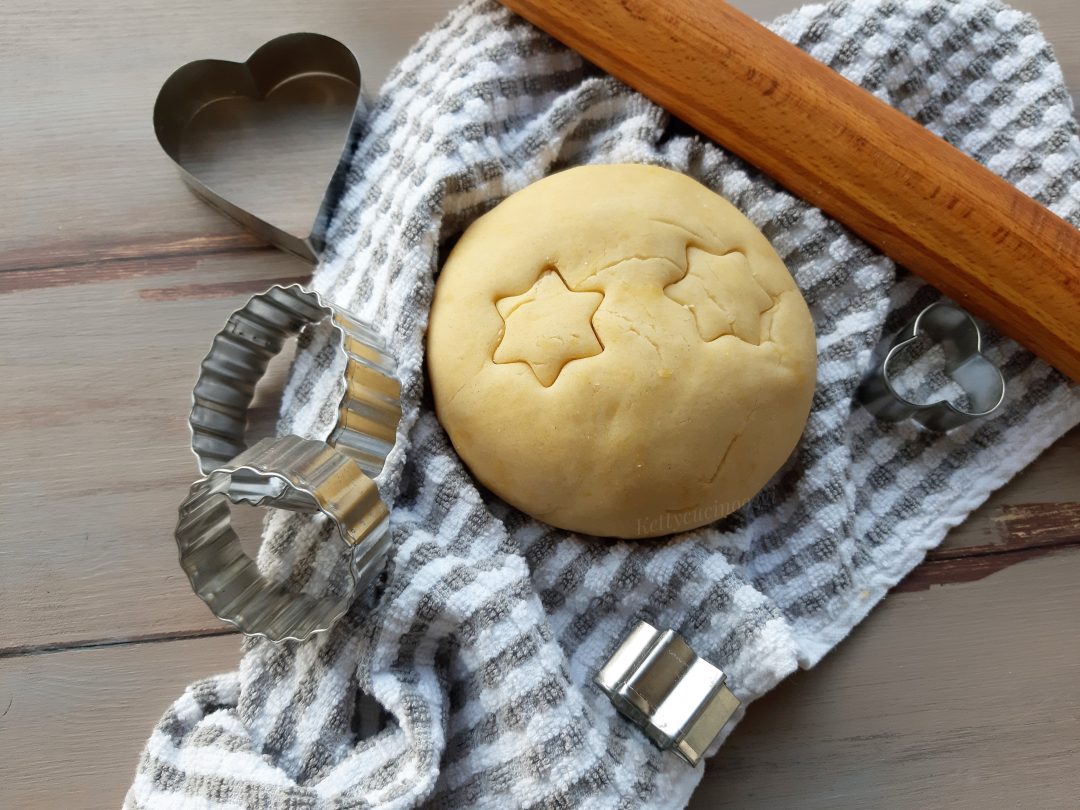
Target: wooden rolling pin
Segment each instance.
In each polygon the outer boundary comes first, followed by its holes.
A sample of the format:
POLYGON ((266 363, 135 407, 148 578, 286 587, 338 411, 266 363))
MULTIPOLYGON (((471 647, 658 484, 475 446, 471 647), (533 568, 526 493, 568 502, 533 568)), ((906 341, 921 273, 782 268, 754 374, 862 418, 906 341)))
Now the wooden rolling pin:
POLYGON ((502 0, 504 4, 818 207, 876 247, 1076 380, 1080 382, 1080 232, 955 148, 720 0, 502 0))

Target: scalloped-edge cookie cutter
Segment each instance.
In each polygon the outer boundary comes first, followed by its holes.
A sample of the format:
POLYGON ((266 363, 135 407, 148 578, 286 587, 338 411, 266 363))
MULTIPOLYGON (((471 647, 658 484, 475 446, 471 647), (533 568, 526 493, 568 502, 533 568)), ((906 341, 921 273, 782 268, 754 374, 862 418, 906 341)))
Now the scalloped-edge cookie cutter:
POLYGON ((871 369, 860 384, 857 396, 862 405, 878 419, 887 422, 898 422, 909 419, 931 431, 944 432, 991 413, 999 407, 1005 396, 1005 380, 1000 370, 980 352, 982 339, 978 325, 967 312, 947 302, 936 302, 923 309, 913 320, 891 338, 881 341, 875 351, 871 369), (923 403, 912 402, 901 395, 894 385, 891 365, 899 353, 918 338, 922 333, 942 347, 945 355, 945 372, 965 391, 970 407, 965 409, 945 400, 923 403))
POLYGON ((346 357, 342 397, 339 404, 337 422, 327 442, 356 462, 364 473, 372 477, 378 474, 395 441, 400 414, 400 388, 394 362, 379 335, 341 309, 323 301, 318 294, 297 284, 273 287, 255 296, 230 316, 224 328, 215 337, 210 351, 202 362, 200 374, 193 391, 193 405, 189 418, 193 452, 204 475, 227 463, 246 449, 247 414, 257 385, 273 357, 280 352, 286 340, 306 328, 328 319, 337 334, 336 349, 346 357))
POLYGON ((352 459, 320 441, 287 436, 264 439, 226 465, 195 482, 180 509, 175 535, 181 563, 195 592, 221 620, 234 625, 247 635, 264 637, 272 641, 302 641, 329 628, 346 612, 357 593, 371 584, 381 570, 390 541, 389 514, 373 481, 361 472, 352 459), (231 524, 230 502, 325 514, 342 542, 350 549, 350 589, 340 596, 317 597, 293 591, 263 576, 254 560, 245 553, 231 524))
POLYGON ((670 750, 692 766, 696 766, 724 726, 739 707, 741 702, 726 685, 726 676, 721 670, 698 656, 680 635, 671 630, 662 631, 641 620, 621 643, 595 677, 595 682, 609 698, 618 711, 643 730, 650 740, 662 750, 670 750))

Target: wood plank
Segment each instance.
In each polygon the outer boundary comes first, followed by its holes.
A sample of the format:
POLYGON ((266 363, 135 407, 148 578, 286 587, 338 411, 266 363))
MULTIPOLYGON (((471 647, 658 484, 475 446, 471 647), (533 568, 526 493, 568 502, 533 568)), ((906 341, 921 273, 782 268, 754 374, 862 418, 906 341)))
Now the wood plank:
MULTIPOLYGON (((994 575, 980 582, 891 597, 815 670, 799 674, 751 707, 749 715, 708 768, 691 808, 975 807, 1067 807, 1080 788, 1080 753, 1074 744, 1080 731, 1080 647, 1062 642, 1080 632, 1080 552, 1070 551, 994 575)), ((239 652, 235 637, 101 647, 0 659, 0 745, 0 807, 115 807, 132 778, 138 751, 157 718, 190 680, 234 667, 239 652)))
POLYGON ((988 521, 993 537, 989 543, 978 545, 940 547, 929 552, 924 562, 895 587, 894 592, 927 589, 933 585, 973 581, 1029 559, 1046 556, 1067 547, 1080 547, 1080 502, 1059 503, 1027 503, 1001 506, 987 517, 981 514, 973 515, 969 522, 988 521))
MULTIPOLYGON (((19 266, 38 249, 98 250, 129 242, 134 232, 166 242, 194 236, 235 235, 240 231, 189 196, 152 136, 150 113, 159 86, 173 69, 194 58, 240 59, 268 38, 292 30, 323 30, 345 41, 358 55, 369 91, 375 92, 392 65, 418 36, 456 5, 458 0, 334 0, 320 4, 317 12, 287 0, 238 0, 225 4, 196 0, 168 5, 121 0, 90 10, 74 0, 9 0, 4 4, 0 43, 8 75, 18 79, 0 84, 0 137, 5 152, 0 171, 5 190, 5 227, 0 233, 0 267, 19 266)), ((1013 5, 1034 12, 1042 21, 1071 86, 1080 88, 1080 26, 1076 25, 1074 0, 1016 0, 1013 5)), ((796 7, 792 0, 739 0, 734 4, 763 20, 796 7)))
POLYGON ((1080 791, 1080 681, 1080 646, 1074 642, 1080 633, 1080 550, 1070 550, 997 573, 981 581, 889 596, 851 636, 813 670, 799 673, 750 708, 746 718, 707 767, 705 777, 689 807, 697 810, 719 807, 751 809, 869 807, 1072 808, 1080 791))
POLYGON ((946 553, 951 549, 1000 545, 1002 541, 1001 521, 1011 505, 1030 503, 1059 504, 1080 501, 1080 426, 1064 436, 1004 487, 996 492, 962 524, 951 531, 937 552, 946 553))
POLYGON ((10 810, 45 808, 90 808, 119 807, 134 775, 140 751, 157 720, 190 682, 206 676, 235 669, 239 658, 239 640, 234 636, 220 638, 136 644, 0 658, 0 794, 0 807, 10 810))
POLYGON ((314 30, 329 33, 353 48, 363 68, 367 90, 375 92, 390 69, 417 37, 458 4, 457 0, 410 0, 354 2, 339 0, 319 4, 318 10, 287 0, 239 0, 224 4, 203 0, 167 4, 121 0, 89 9, 74 0, 4 0, 0 30, 0 53, 4 54, 6 80, 0 84, 0 143, 4 143, 0 171, 5 193, 4 229, 0 230, 0 268, 20 265, 40 249, 99 250, 130 242, 133 235, 166 243, 193 237, 236 236, 238 228, 198 202, 183 187, 176 172, 154 138, 150 113, 159 87, 176 67, 198 58, 243 59, 260 44, 285 32, 314 30))
POLYGON ((11 383, 0 390, 6 420, 0 431, 7 461, 0 482, 0 649, 34 649, 124 639, 218 632, 222 626, 192 594, 178 566, 171 536, 176 507, 196 472, 187 448, 186 414, 198 361, 229 311, 270 282, 307 277, 309 267, 260 245, 189 194, 152 136, 150 113, 159 84, 178 65, 197 57, 243 58, 261 42, 284 31, 322 28, 345 40, 360 55, 369 87, 377 84, 417 36, 441 18, 457 0, 407 0, 393 4, 336 2, 320 7, 316 26, 308 11, 288 2, 215 4, 200 0, 160 7, 126 1, 87 10, 74 2, 34 3, 19 0, 4 5, 0 41, 6 65, 25 80, 0 84, 0 104, 13 113, 0 117, 7 224, 0 235, 0 305, 0 338, 19 349, 0 358, 0 370, 11 383), (66 331, 42 328, 60 322, 66 331))
MULTIPOLYGON (((222 626, 193 594, 178 564, 172 534, 178 506, 198 472, 189 449, 187 422, 191 387, 212 338, 230 312, 268 284, 307 276, 307 264, 277 251, 248 249, 230 253, 126 263, 53 285, 57 270, 31 271, 49 284, 0 296, 0 343, 20 349, 0 356, 0 377, 19 382, 0 387, 0 409, 5 415, 2 431, 6 460, 0 474, 0 650, 220 631, 222 626)), ((280 371, 259 393, 266 393, 282 380, 280 371)))

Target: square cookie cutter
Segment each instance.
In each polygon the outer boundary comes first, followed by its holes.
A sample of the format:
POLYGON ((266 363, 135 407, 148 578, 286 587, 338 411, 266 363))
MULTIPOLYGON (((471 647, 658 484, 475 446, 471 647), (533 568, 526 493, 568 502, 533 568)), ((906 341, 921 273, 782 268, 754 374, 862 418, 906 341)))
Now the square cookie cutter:
POLYGON ((691 766, 696 766, 741 703, 726 685, 726 675, 718 668, 698 656, 680 635, 671 630, 661 631, 647 622, 641 620, 619 645, 595 677, 595 682, 608 697, 619 712, 644 731, 647 737, 662 750, 671 750, 691 766))

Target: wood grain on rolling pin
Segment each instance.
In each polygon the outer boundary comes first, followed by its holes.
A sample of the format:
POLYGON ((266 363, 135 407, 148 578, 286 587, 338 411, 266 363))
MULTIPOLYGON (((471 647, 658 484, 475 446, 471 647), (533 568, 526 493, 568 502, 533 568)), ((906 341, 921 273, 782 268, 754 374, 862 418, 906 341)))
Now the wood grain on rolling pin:
POLYGON ((1080 232, 952 146, 725 3, 709 0, 507 0, 503 3, 808 200, 979 316, 983 317, 1076 380, 1080 380, 1080 232))

